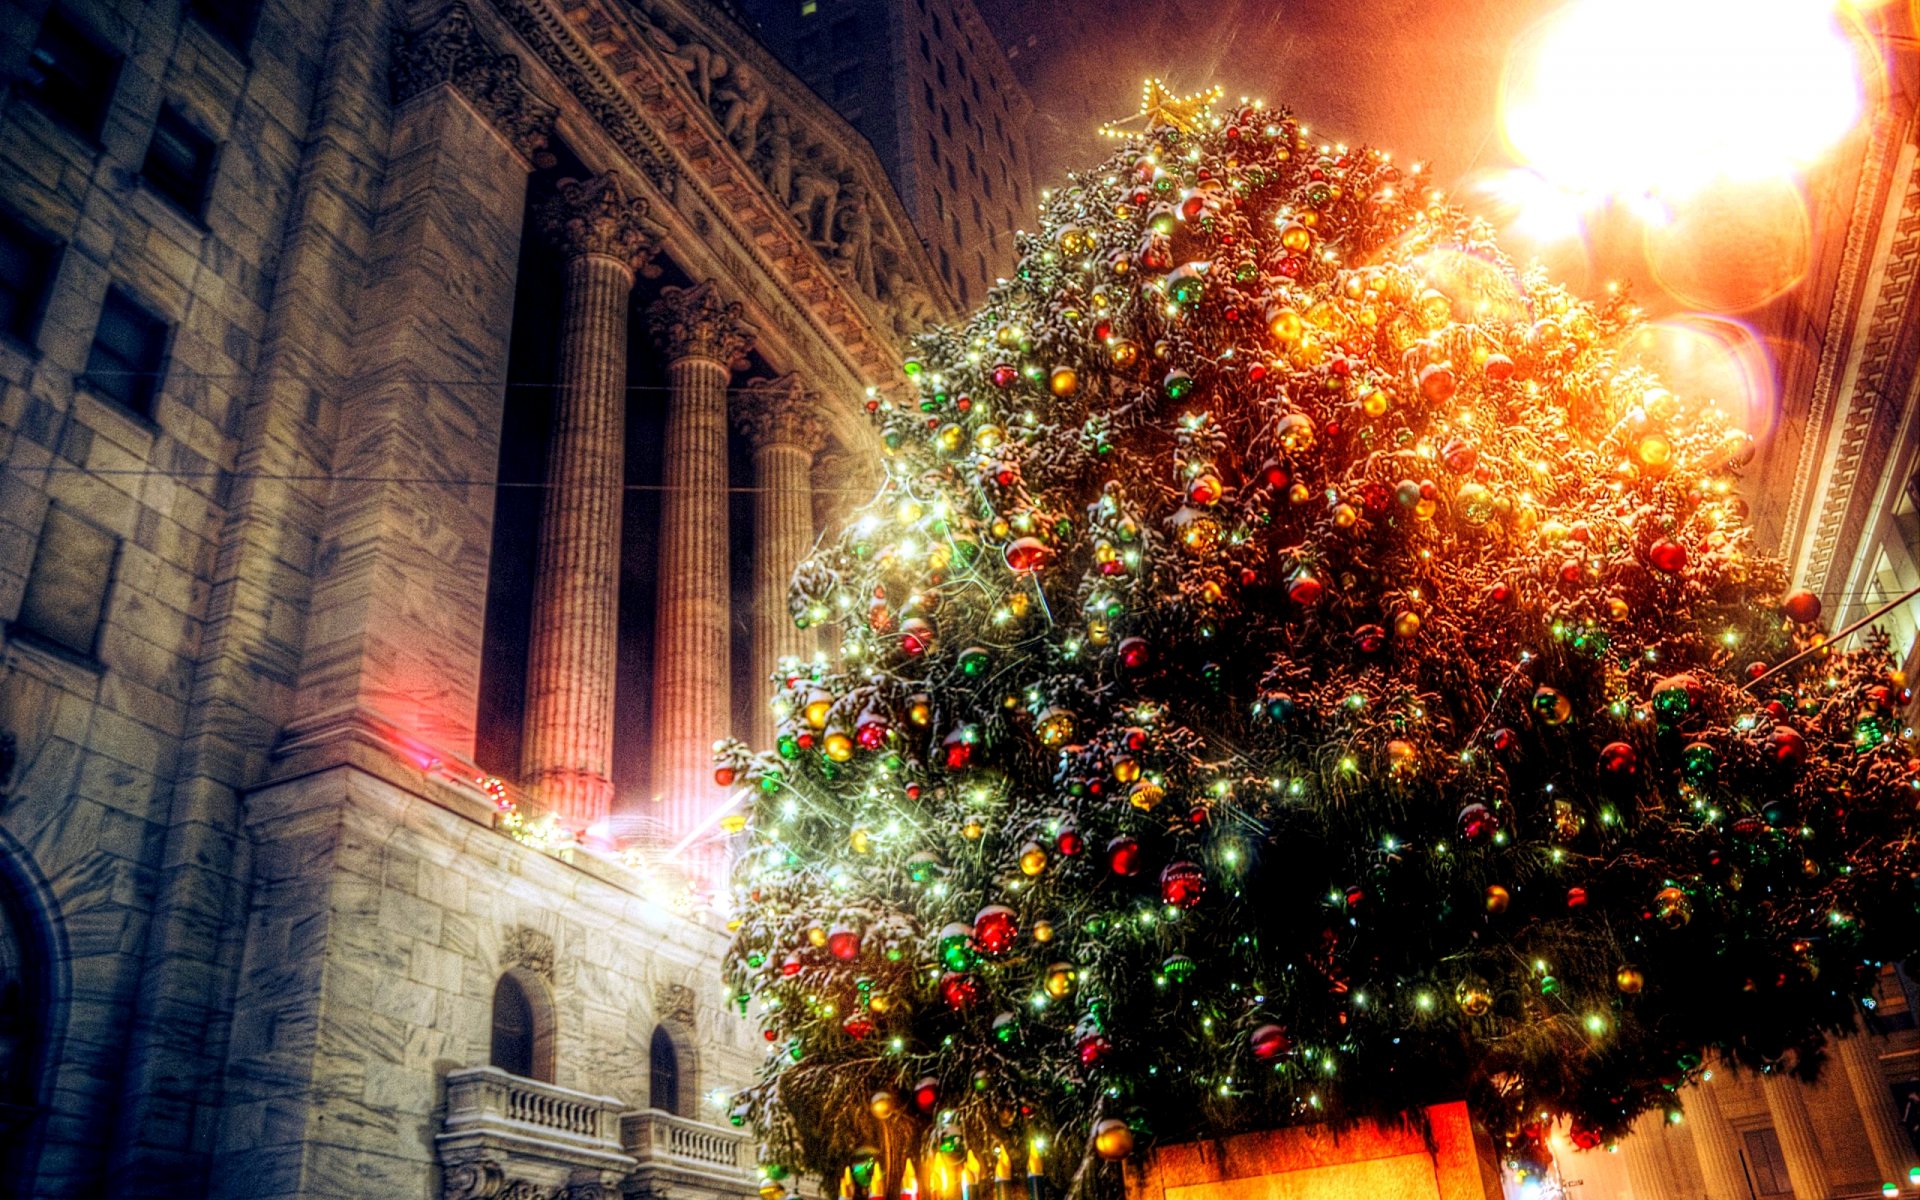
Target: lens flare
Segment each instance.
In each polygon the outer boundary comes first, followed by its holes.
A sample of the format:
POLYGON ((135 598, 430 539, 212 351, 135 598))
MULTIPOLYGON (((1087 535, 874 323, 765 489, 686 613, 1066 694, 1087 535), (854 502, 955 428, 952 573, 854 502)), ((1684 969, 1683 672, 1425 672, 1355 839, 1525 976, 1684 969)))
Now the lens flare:
POLYGON ((1791 180, 1776 178, 1740 184, 1715 183, 1677 202, 1668 220, 1647 224, 1644 233, 1646 262, 1660 288, 1688 307, 1723 312, 1751 310, 1785 293, 1804 276, 1811 262, 1813 247, 1812 221, 1805 198, 1791 180))
POLYGON ((1743 322, 1706 314, 1686 314, 1648 323, 1634 330, 1618 355, 1622 366, 1642 366, 1657 373, 1669 389, 1690 406, 1717 407, 1738 426, 1762 441, 1773 430, 1778 412, 1775 365, 1763 341, 1743 322))
POLYGON ((1508 61, 1501 97, 1502 132, 1515 155, 1554 187, 1605 197, 1684 196, 1720 179, 1749 180, 1784 174, 1813 162, 1852 127, 1863 109, 1863 87, 1856 50, 1830 0, 1576 0, 1524 37, 1508 61))

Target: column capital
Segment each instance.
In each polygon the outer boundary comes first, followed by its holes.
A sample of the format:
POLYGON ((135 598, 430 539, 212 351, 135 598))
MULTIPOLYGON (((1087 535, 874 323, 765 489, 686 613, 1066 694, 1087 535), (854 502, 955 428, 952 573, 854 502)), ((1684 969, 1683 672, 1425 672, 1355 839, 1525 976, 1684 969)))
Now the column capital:
POLYGON ((670 361, 699 357, 730 365, 745 353, 755 331, 741 318, 742 304, 722 298, 714 282, 710 280, 688 288, 664 287, 658 300, 646 310, 649 329, 655 342, 670 361))
POLYGON ((534 214, 544 236, 569 259, 591 255, 616 259, 632 270, 640 269, 659 250, 644 220, 649 205, 643 197, 633 196, 617 174, 609 172, 585 179, 563 179, 556 184, 555 194, 539 203, 534 214))
POLYGON ((801 385, 796 375, 789 374, 775 379, 754 379, 733 393, 730 405, 734 425, 756 450, 777 445, 797 447, 812 455, 821 451, 827 443, 827 428, 818 413, 818 397, 801 385))
POLYGON ((471 11, 463 0, 457 0, 415 31, 396 34, 391 81, 392 99, 397 106, 441 84, 452 86, 529 162, 548 145, 558 107, 534 95, 522 78, 520 61, 513 54, 500 51, 476 28, 471 11))

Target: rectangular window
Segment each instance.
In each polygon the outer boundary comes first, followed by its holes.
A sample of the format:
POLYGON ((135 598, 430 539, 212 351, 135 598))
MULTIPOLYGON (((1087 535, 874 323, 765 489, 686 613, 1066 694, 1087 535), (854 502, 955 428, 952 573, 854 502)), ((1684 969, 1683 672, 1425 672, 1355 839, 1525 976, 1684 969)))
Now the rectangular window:
POLYGON ((832 90, 835 103, 846 103, 857 99, 861 91, 862 73, 859 67, 838 71, 833 78, 832 90))
POLYGON ((33 341, 53 280, 60 245, 4 213, 0 213, 0 331, 30 345, 33 341))
POLYGON ((934 38, 940 40, 944 40, 944 30, 942 20, 937 12, 932 15, 931 19, 934 38))
POLYGON ((935 111, 936 105, 933 90, 930 84, 923 83, 925 104, 930 114, 935 111))
POLYGON ((166 322, 117 287, 110 289, 99 317, 83 380, 88 390, 105 397, 142 416, 151 417, 165 367, 169 328, 166 322))
POLYGON ((190 0, 188 11, 192 18, 236 51, 244 54, 251 41, 256 25, 259 8, 258 0, 190 0))
POLYGON ((1771 1127, 1742 1132, 1743 1156, 1758 1196, 1792 1196, 1792 1189, 1785 1166, 1783 1154, 1777 1134, 1771 1127))
POLYGON ((815 15, 818 10, 818 5, 817 0, 802 0, 800 7, 800 15, 803 17, 815 15))
POLYGON ((952 280, 950 257, 948 252, 944 247, 939 250, 940 267, 943 278, 951 284, 952 280))
POLYGON ((974 152, 971 148, 967 148, 967 162, 970 175, 977 178, 979 174, 977 166, 977 161, 974 152))
POLYGON ((144 182, 195 220, 202 216, 212 175, 216 148, 213 139, 194 126, 171 104, 166 104, 159 112, 141 174, 144 182))
POLYGON ((50 117, 91 142, 99 139, 120 69, 121 57, 103 46, 60 8, 48 11, 18 86, 21 94, 50 117))
POLYGON ((936 166, 940 161, 941 157, 939 143, 936 135, 931 131, 929 131, 928 140, 930 154, 936 166))
POLYGON ((931 62, 932 60, 930 44, 924 32, 919 38, 920 51, 924 60, 931 62))
POLYGON ((952 134, 952 125, 949 111, 943 106, 940 111, 940 114, 943 133, 950 137, 952 134))
POLYGON ((939 85, 944 89, 947 85, 947 75, 945 62, 943 60, 936 63, 936 74, 939 85))
POLYGON ((957 190, 958 186, 957 182, 957 178, 953 162, 950 159, 945 165, 948 182, 951 189, 957 190))
POLYGON ((93 657, 120 539, 70 510, 55 503, 46 513, 14 628, 82 656, 93 657))

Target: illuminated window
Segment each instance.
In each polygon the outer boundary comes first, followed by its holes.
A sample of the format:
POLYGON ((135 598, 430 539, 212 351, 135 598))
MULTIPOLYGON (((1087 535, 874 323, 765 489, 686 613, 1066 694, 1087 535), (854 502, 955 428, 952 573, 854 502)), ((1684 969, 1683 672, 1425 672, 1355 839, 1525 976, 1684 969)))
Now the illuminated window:
POLYGON ((800 15, 804 17, 816 14, 818 10, 818 5, 817 0, 802 0, 800 7, 800 15))

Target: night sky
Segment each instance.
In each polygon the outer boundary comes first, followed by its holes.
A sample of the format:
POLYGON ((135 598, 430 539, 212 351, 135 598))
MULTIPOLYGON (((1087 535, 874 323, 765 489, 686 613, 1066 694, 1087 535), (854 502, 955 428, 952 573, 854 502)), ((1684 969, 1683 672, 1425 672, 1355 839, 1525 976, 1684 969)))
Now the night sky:
POLYGON ((1182 93, 1219 83, 1232 101, 1244 94, 1287 106, 1329 140, 1380 145, 1402 159, 1430 161, 1443 185, 1471 170, 1505 163, 1495 113, 1506 53, 1536 21, 1560 5, 1556 0, 1240 0, 1212 5, 1191 0, 1048 0, 976 0, 1034 100, 1035 182, 1046 187, 1068 169, 1098 161, 1110 145, 1093 132, 1101 122, 1134 110, 1141 79, 1154 74, 1182 93))

